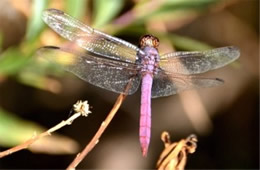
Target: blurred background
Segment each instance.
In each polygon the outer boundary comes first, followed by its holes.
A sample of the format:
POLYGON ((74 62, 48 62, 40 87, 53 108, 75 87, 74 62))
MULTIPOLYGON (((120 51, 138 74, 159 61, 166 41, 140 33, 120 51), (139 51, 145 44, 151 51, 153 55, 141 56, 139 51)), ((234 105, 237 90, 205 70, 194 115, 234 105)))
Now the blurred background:
POLYGON ((49 64, 37 62, 33 56, 37 48, 46 45, 53 45, 58 46, 67 42, 44 24, 41 18, 42 11, 47 8, 55 8, 63 11, 89 25, 99 30, 118 37, 137 45, 140 36, 148 33, 157 36, 161 43, 159 50, 161 54, 176 50, 186 51, 203 50, 224 46, 234 45, 240 48, 241 54, 240 59, 223 68, 203 74, 207 77, 217 77, 225 80, 225 84, 219 87, 189 91, 176 95, 152 100, 152 133, 151 142, 147 158, 142 157, 139 142, 139 122, 140 90, 132 96, 128 96, 96 147, 91 151, 79 166, 79 168, 100 168, 135 169, 154 168, 164 146, 160 139, 161 132, 166 131, 170 133, 172 141, 178 141, 193 133, 198 136, 198 147, 195 153, 189 156, 186 168, 191 169, 259 169, 259 36, 259 0, 253 0, 108 0, 0 0, 0 7, 0 152, 20 143, 68 118, 73 104, 78 100, 88 100, 92 113, 86 118, 79 118, 70 125, 65 127, 58 131, 52 136, 39 141, 31 146, 30 150, 24 150, 0 159, 0 168, 38 168, 66 168, 74 158, 92 138, 112 107, 118 95, 91 85, 79 79, 75 76, 49 64))

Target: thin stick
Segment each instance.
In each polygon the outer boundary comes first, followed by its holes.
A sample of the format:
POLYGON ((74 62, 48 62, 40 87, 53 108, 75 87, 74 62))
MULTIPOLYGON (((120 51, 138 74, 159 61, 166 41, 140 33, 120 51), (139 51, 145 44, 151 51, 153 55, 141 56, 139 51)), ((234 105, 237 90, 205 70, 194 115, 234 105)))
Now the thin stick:
POLYGON ((120 94, 115 103, 112 109, 106 118, 102 123, 100 127, 93 138, 92 139, 87 145, 82 152, 77 155, 73 161, 67 168, 67 169, 72 170, 70 169, 75 169, 77 166, 85 157, 95 146, 99 141, 99 139, 117 112, 120 107, 126 96, 127 95, 121 94, 120 94))
POLYGON ((2 152, 0 152, 0 158, 4 157, 13 153, 19 151, 23 149, 27 149, 29 146, 30 145, 41 138, 46 136, 51 135, 51 134, 46 131, 47 132, 44 132, 37 136, 35 136, 21 144, 7 150, 2 152))
POLYGON ((66 120, 64 120, 58 124, 46 131, 38 135, 35 135, 30 139, 21 144, 7 150, 2 152, 0 152, 0 158, 4 157, 13 153, 19 151, 23 149, 27 149, 31 144, 42 138, 46 136, 50 136, 53 132, 67 125, 69 125, 76 119, 81 116, 86 116, 90 113, 88 103, 87 105, 87 101, 83 102, 82 101, 78 101, 75 105, 74 103, 74 111, 76 111, 76 113, 74 114, 66 120))

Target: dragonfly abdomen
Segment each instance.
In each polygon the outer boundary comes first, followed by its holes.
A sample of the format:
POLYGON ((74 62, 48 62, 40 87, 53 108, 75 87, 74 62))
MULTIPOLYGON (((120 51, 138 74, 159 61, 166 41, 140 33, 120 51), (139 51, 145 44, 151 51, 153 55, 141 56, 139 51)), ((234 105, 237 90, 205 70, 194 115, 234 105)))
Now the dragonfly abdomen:
POLYGON ((143 76, 141 90, 141 99, 140 118, 140 129, 139 134, 140 138, 140 142, 143 155, 144 156, 148 155, 147 154, 148 149, 150 141, 151 127, 151 95, 152 83, 153 79, 151 74, 147 74, 143 76))

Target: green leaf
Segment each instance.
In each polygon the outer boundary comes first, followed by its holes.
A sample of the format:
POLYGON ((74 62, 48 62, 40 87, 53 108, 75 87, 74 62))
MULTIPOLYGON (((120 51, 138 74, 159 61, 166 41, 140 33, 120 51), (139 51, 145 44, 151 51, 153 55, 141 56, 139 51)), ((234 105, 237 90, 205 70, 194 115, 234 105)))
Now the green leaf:
POLYGON ((167 38, 171 41, 174 46, 179 49, 191 51, 203 50, 212 49, 213 47, 203 42, 197 40, 191 39, 193 38, 178 35, 174 34, 166 34, 167 38))
POLYGON ((195 1, 187 0, 168 0, 164 1, 161 1, 160 4, 158 0, 158 4, 154 4, 154 5, 158 5, 158 7, 154 7, 154 6, 149 10, 147 10, 147 4, 151 3, 151 1, 146 1, 148 2, 144 3, 137 4, 136 8, 135 12, 136 10, 135 16, 137 16, 136 22, 144 22, 144 20, 149 19, 152 17, 158 17, 162 19, 162 20, 166 19, 162 16, 169 15, 177 15, 182 13, 176 13, 178 11, 182 11, 183 14, 183 12, 188 11, 188 12, 193 11, 201 12, 205 10, 212 5, 220 1, 216 0, 193 0, 195 1))
POLYGON ((49 1, 50 0, 35 0, 33 1, 32 10, 32 14, 30 19, 28 23, 26 37, 27 40, 31 42, 32 41, 33 41, 39 37, 39 35, 44 27, 44 22, 42 20, 42 13, 45 8, 46 8, 49 1))
POLYGON ((30 58, 29 57, 29 56, 23 53, 17 48, 9 48, 3 52, 0 56, 0 74, 9 75, 15 74, 16 73, 20 71, 27 63, 30 58))
POLYGON ((124 0, 95 0, 94 2, 93 0, 94 6, 94 14, 93 27, 99 27, 103 26, 112 20, 115 16, 119 14, 119 13, 122 9, 124 2, 124 0))
POLYGON ((2 50, 3 40, 3 34, 4 33, 0 32, 0 54, 2 50))
POLYGON ((7 112, 0 108, 0 136, 1 136, 0 140, 0 144, 1 146, 10 147, 20 144, 22 142, 27 139, 29 139, 31 138, 34 132, 43 132, 44 129, 41 127, 31 122, 22 120, 15 116, 10 113, 7 112))
POLYGON ((65 9, 68 14, 76 18, 80 18, 84 16, 88 2, 88 0, 66 0, 66 5, 65 9))
POLYGON ((16 77, 19 82, 35 88, 53 92, 53 93, 57 93, 61 90, 61 86, 60 82, 55 79, 50 78, 46 75, 52 75, 55 77, 60 77, 67 73, 62 69, 57 67, 51 63, 46 61, 42 61, 34 55, 32 59, 28 63, 25 68, 22 69, 16 77))
POLYGON ((194 1, 188 0, 168 0, 162 5, 160 9, 161 11, 177 9, 203 9, 207 8, 211 5, 218 2, 218 0, 198 0, 194 1))

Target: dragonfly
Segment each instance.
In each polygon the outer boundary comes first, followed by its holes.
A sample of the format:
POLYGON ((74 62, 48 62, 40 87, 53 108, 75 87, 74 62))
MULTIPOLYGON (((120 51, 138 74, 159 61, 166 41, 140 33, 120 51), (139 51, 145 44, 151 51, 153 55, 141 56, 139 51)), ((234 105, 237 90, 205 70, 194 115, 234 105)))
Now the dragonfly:
POLYGON ((126 41, 109 35, 94 29, 86 25, 62 11, 55 9, 48 9, 43 12, 42 17, 45 23, 57 33, 72 43, 60 47, 54 46, 45 46, 38 49, 37 54, 61 66, 66 70, 74 74, 85 81, 98 87, 117 93, 122 93, 126 95, 134 94, 141 85, 140 125, 139 138, 143 157, 147 156, 150 141, 151 131, 151 98, 170 96, 185 90, 197 89, 203 87, 213 87, 223 84, 223 80, 216 78, 205 78, 197 74, 220 68, 230 63, 239 58, 240 53, 238 48, 234 46, 223 47, 205 51, 181 52, 172 52, 161 55, 158 53, 159 39, 151 35, 145 35, 139 39, 139 46, 134 45, 126 41), (126 92, 125 88, 130 82, 131 84, 126 92))

